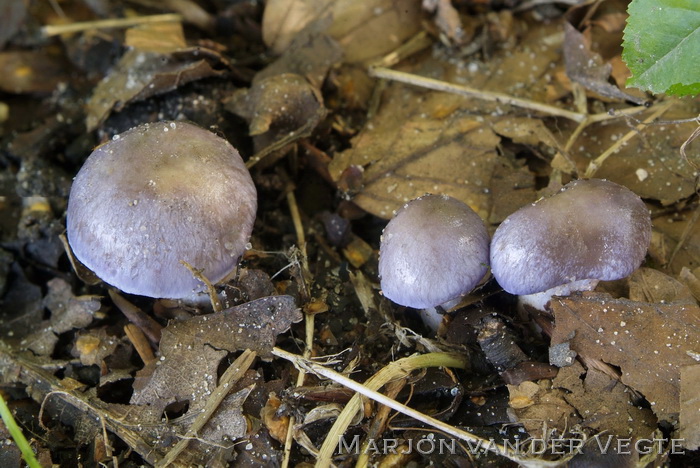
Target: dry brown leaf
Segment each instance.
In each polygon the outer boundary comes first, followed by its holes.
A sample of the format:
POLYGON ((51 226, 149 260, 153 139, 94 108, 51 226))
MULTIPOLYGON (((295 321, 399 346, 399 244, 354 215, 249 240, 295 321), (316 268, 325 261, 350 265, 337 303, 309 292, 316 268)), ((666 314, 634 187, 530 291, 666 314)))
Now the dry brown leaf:
POLYGON ((277 413, 281 406, 282 402, 275 394, 271 394, 265 406, 261 411, 261 418, 273 438, 279 442, 283 443, 285 441, 290 419, 288 415, 277 413))
POLYGON ((248 122, 250 135, 254 137, 255 149, 259 151, 279 139, 303 128, 310 132, 324 118, 325 112, 320 91, 311 85, 306 79, 299 75, 287 73, 268 77, 255 83, 249 90, 239 90, 225 103, 226 109, 244 118, 248 122))
POLYGON ((120 342, 119 338, 108 334, 105 328, 92 329, 85 330, 78 334, 74 343, 73 354, 78 357, 83 365, 100 365, 104 359, 111 355, 116 349, 120 342))
MULTIPOLYGON (((681 369, 681 398, 680 419, 679 436, 683 441, 683 446, 690 450, 697 450, 700 446, 700 395, 697 390, 700 388, 700 365, 696 364, 694 365, 686 366, 681 369)), ((694 359, 699 360, 700 355, 696 355, 694 359)))
POLYGON ((700 306, 684 303, 656 304, 611 298, 607 295, 591 293, 552 300, 551 307, 555 316, 555 325, 552 336, 552 346, 568 341, 572 350, 585 357, 602 361, 620 368, 622 382, 645 396, 658 418, 676 421, 680 408, 679 398, 680 388, 680 368, 696 363, 687 353, 700 352, 700 306))
POLYGON ((324 0, 278 0, 267 3, 263 19, 263 38, 275 53, 283 53, 298 35, 306 33, 314 34, 325 32, 340 43, 345 55, 345 61, 350 63, 361 62, 390 52, 420 30, 421 13, 419 2, 411 0, 374 0, 359 2, 352 0, 340 0, 336 1, 324 0))
POLYGON ((457 45, 462 45, 472 38, 466 35, 458 12, 452 4, 450 0, 422 0, 422 8, 435 15, 434 21, 440 32, 447 38, 450 43, 457 45))
POLYGON ((517 386, 507 385, 510 395, 510 403, 513 413, 531 436, 535 438, 547 438, 551 430, 555 430, 560 434, 566 434, 567 430, 579 422, 580 418, 576 414, 575 409, 565 399, 566 392, 552 388, 550 380, 542 380, 537 383, 526 381, 517 386))
POLYGON ((626 387, 606 374, 594 368, 590 368, 586 371, 576 360, 572 366, 561 368, 558 375, 553 381, 553 387, 565 390, 564 399, 576 409, 581 418, 580 425, 592 429, 597 433, 603 432, 624 438, 629 437, 643 438, 650 437, 656 429, 657 422, 651 410, 636 405, 631 399, 630 393, 626 387))
MULTIPOLYGON (((694 169, 680 155, 679 148, 696 127, 693 122, 684 124, 648 125, 642 133, 635 136, 607 159, 594 175, 598 178, 605 178, 629 188, 643 198, 659 200, 666 205, 688 197, 694 193, 694 169)), ((587 127, 570 150, 571 158, 582 168, 634 128, 622 118, 587 127)), ((694 116, 691 105, 687 110, 670 111, 663 115, 663 119, 680 119, 694 116)), ((638 119, 645 118, 643 113, 638 119)))
POLYGON ((604 63, 600 55, 592 51, 584 36, 568 22, 563 25, 565 29, 564 56, 567 75, 571 80, 580 84, 587 89, 607 98, 633 102, 637 104, 643 104, 646 100, 625 93, 608 82, 613 67, 608 63, 604 63))
POLYGON ((190 411, 200 408, 205 404, 206 398, 217 385, 217 370, 219 363, 228 353, 246 349, 254 350, 260 357, 269 358, 277 335, 287 330, 292 323, 301 320, 301 315, 291 296, 271 296, 252 301, 217 313, 195 317, 185 320, 172 322, 162 330, 160 345, 160 360, 148 365, 138 373, 131 402, 138 405, 148 404, 163 411, 167 405, 176 402, 188 402, 190 411))
POLYGON ((695 304, 695 299, 692 293, 688 287, 679 281, 665 274, 658 270, 649 268, 638 268, 627 280, 629 290, 628 295, 629 299, 633 301, 660 303, 676 303, 695 304))
POLYGON ((698 207, 682 216, 671 214, 653 218, 653 228, 656 233, 652 238, 652 243, 650 247, 650 255, 658 262, 665 265, 672 274, 679 274, 684 267, 692 270, 700 266, 700 223, 694 220, 695 212, 698 207), (678 244, 682 239, 682 244, 679 249, 678 244), (670 257, 678 249, 677 253, 672 258, 670 257))
POLYGON ((187 46, 183 29, 181 23, 173 22, 167 22, 165 23, 153 23, 143 26, 131 28, 126 31, 125 46, 137 49, 143 52, 150 52, 166 54, 174 52, 187 46))
POLYGON ((96 86, 87 106, 86 124, 89 132, 94 129, 113 111, 119 111, 130 103, 170 91, 186 83, 207 77, 221 75, 225 72, 215 67, 224 62, 222 57, 217 52, 199 47, 179 50, 170 54, 140 51, 135 49, 130 50, 125 53, 111 72, 96 86))
POLYGON ((343 53, 337 42, 325 34, 310 34, 310 35, 297 38, 278 59, 264 69, 254 75, 253 81, 254 85, 270 77, 283 74, 294 74, 302 76, 315 88, 320 89, 330 68, 341 62, 343 53))
MULTIPOLYGON (((524 187, 527 192, 534 183, 526 169, 499 157, 496 149, 500 141, 491 126, 503 120, 499 129, 521 141, 544 146, 548 153, 559 146, 556 140, 538 119, 530 123, 526 117, 504 117, 512 108, 497 103, 465 98, 446 93, 421 91, 391 84, 383 94, 380 109, 353 142, 352 149, 336 155, 329 167, 330 172, 341 188, 347 185, 355 203, 376 216, 387 218, 407 201, 427 193, 445 193, 468 204, 484 218, 498 220, 521 206, 523 200, 531 201, 531 193, 521 193, 512 197, 510 193, 524 187), (363 170, 361 183, 346 184, 348 171, 356 173, 363 170), (506 205, 492 210, 493 193, 498 187, 499 201, 506 205), (504 190, 500 184, 505 178, 509 183, 504 190), (510 171, 519 173, 510 177, 510 171), (517 197, 517 203, 510 201, 517 197)), ((554 22, 526 30, 519 43, 511 49, 498 50, 487 63, 476 62, 455 64, 440 60, 439 56, 425 57, 411 65, 415 74, 462 84, 475 88, 499 92, 543 102, 546 97, 551 63, 558 61, 561 42, 561 23, 554 22)))
POLYGON ((488 192, 497 162, 496 146, 500 140, 485 122, 458 108, 460 103, 452 96, 439 93, 422 93, 400 85, 393 85, 385 95, 385 104, 363 132, 353 140, 353 148, 337 155, 329 166, 330 173, 337 181, 347 167, 356 166, 364 168, 361 191, 352 200, 367 211, 379 217, 390 218, 394 211, 410 200, 426 193, 440 193, 449 195, 466 203, 484 218, 488 216, 490 209, 490 196, 488 192))
POLYGON ((268 0, 265 5, 262 23, 262 30, 263 40, 273 53, 280 54, 286 50, 299 32, 316 19, 318 15, 326 10, 330 4, 331 0, 268 0))

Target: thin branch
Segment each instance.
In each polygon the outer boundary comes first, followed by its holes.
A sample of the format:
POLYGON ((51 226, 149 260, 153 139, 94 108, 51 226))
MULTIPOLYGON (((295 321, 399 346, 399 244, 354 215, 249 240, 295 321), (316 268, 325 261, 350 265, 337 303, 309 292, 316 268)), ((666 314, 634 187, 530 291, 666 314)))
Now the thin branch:
MULTIPOLYGON (((332 380, 353 390, 358 393, 352 398, 336 421, 336 425, 341 419, 344 413, 352 417, 359 408, 362 402, 358 395, 363 395, 377 402, 444 432, 455 438, 465 441, 472 447, 476 444, 475 448, 501 455, 524 466, 550 467, 561 466, 563 460, 551 461, 531 458, 520 455, 510 448, 497 444, 493 441, 459 429, 406 406, 374 390, 394 378, 401 373, 407 374, 414 369, 426 367, 438 366, 461 367, 465 365, 462 358, 446 353, 432 353, 404 358, 391 363, 368 380, 367 385, 363 385, 317 363, 285 351, 279 348, 274 348, 272 354, 292 362, 296 367, 332 380)), ((330 465, 330 460, 327 456, 323 458, 325 448, 329 445, 335 448, 338 442, 338 436, 332 428, 327 437, 316 464, 316 468, 324 468, 330 465)))
POLYGON ((613 154, 628 141, 638 134, 650 123, 667 111, 675 102, 675 101, 670 100, 665 102, 660 103, 655 111, 633 129, 618 140, 599 156, 594 160, 590 162, 583 177, 591 179, 609 156, 613 154))
POLYGON ((183 22, 183 16, 179 14, 162 14, 158 15, 140 16, 130 18, 118 18, 90 21, 58 25, 49 25, 43 26, 41 30, 44 37, 49 37, 66 33, 72 33, 98 29, 125 28, 138 25, 166 22, 183 22))
POLYGON ((156 464, 156 468, 165 468, 175 461, 179 454, 185 450, 189 444, 191 440, 195 439, 198 433, 210 419, 226 396, 228 395, 233 384, 240 379, 252 364, 256 356, 256 352, 246 349, 228 368, 221 377, 219 384, 208 399, 202 412, 198 414, 195 420, 181 440, 156 464))

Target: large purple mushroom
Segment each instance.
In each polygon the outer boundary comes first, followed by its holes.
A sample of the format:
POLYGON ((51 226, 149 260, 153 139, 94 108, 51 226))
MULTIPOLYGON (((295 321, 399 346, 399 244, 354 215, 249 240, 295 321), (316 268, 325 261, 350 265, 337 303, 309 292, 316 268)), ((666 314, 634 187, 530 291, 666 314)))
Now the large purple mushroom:
POLYGON ((651 222, 648 209, 640 198, 627 188, 606 180, 592 179, 574 181, 566 185, 556 194, 520 209, 505 219, 496 231, 491 242, 491 266, 493 275, 504 290, 515 295, 530 295, 547 291, 547 296, 568 294, 573 290, 593 289, 599 280, 613 280, 626 277, 639 267, 645 257, 651 238, 651 222))
POLYGON ((180 261, 187 262, 214 283, 219 282, 233 271, 248 242, 255 218, 257 203, 256 189, 240 155, 227 141, 208 131, 192 124, 181 122, 159 122, 139 126, 117 136, 94 151, 86 161, 73 182, 67 212, 67 236, 75 257, 106 282, 127 293, 163 298, 184 298, 202 290, 202 285, 180 261))
POLYGON ((379 272, 383 294, 397 304, 420 309, 434 307, 458 298, 470 292, 486 274, 488 266, 489 238, 482 219, 467 205, 453 198, 443 195, 426 195, 410 202, 400 209, 386 227, 382 235, 379 262, 379 272))

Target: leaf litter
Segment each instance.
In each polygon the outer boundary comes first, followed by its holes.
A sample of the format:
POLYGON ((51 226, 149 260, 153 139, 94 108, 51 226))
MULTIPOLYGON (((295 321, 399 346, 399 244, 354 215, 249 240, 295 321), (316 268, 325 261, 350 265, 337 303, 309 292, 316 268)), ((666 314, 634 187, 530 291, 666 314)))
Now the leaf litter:
MULTIPOLYGON (((189 26, 170 20, 115 30, 85 29, 29 41, 31 27, 56 21, 57 15, 16 2, 0 21, 5 73, 0 79, 0 113, 2 216, 0 235, 0 361, 2 392, 25 428, 32 428, 37 454, 55 463, 59 452, 117 466, 115 460, 159 466, 256 466, 285 463, 429 463, 441 460, 434 453, 340 453, 335 434, 371 443, 382 437, 404 449, 424 439, 401 424, 459 439, 470 447, 491 437, 497 441, 542 440, 552 449, 560 439, 590 441, 571 462, 605 459, 621 462, 688 461, 665 445, 651 454, 600 453, 590 438, 682 438, 686 451, 700 447, 697 413, 700 274, 696 187, 697 144, 688 138, 697 127, 698 100, 662 100, 622 87, 629 73, 619 56, 625 4, 611 1, 603 6, 525 5, 512 9, 445 1, 273 1, 206 12, 192 1, 161 8, 183 15, 189 26), (93 146, 128 125, 160 119, 190 119, 229 137, 248 159, 262 200, 255 231, 239 275, 221 288, 227 306, 217 313, 200 306, 122 297, 77 279, 62 254, 59 239, 69 181, 93 146), (627 186, 645 199, 654 219, 654 236, 646 266, 627 280, 601 285, 596 292, 554 299, 545 314, 527 315, 490 278, 445 317, 437 337, 425 330, 414 311, 392 305, 379 292, 376 269, 378 241, 385 220, 408 200, 427 193, 445 193, 470 204, 493 229, 509 214, 576 177, 592 173, 627 186), (71 74, 46 69, 60 62, 38 61, 28 54, 71 62, 71 74), (450 370, 425 371, 456 351, 450 370), (383 405, 372 403, 377 389, 392 398, 383 405), (330 356, 319 369, 316 356, 330 356)), ((559 465, 573 455, 521 453, 504 449, 475 460, 469 450, 457 451, 452 458, 462 463, 559 465)), ((63 1, 63 22, 100 18, 96 6, 63 1)), ((19 452, 3 451, 8 466, 19 466, 19 452)), ((13 446, 7 433, 0 432, 1 442, 13 446)))

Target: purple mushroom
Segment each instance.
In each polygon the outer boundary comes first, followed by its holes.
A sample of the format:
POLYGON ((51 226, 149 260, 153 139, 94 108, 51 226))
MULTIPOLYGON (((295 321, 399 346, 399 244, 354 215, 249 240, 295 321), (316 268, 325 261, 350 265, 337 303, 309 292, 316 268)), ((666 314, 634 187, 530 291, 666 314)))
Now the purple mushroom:
POLYGON ((159 122, 139 126, 121 134, 96 149, 88 158, 73 182, 67 210, 67 236, 75 257, 107 283, 127 293, 163 298, 184 298, 202 290, 202 285, 180 261, 187 262, 216 284, 233 271, 248 242, 255 218, 257 203, 256 189, 240 155, 227 141, 208 131, 192 124, 181 122, 159 122))
POLYGON ((380 247, 379 272, 383 294, 397 304, 419 309, 435 307, 460 298, 471 291, 485 275, 488 267, 489 245, 488 233, 481 218, 467 205, 453 198, 443 195, 426 195, 410 202, 400 209, 384 229, 380 247))
POLYGON ((606 180, 592 179, 574 181, 566 185, 556 194, 520 209, 504 220, 493 236, 490 256, 493 275, 504 290, 515 295, 538 295, 526 300, 542 309, 552 295, 565 295, 577 290, 592 290, 599 280, 613 280, 626 277, 639 267, 645 256, 651 239, 651 221, 648 209, 639 197, 627 188, 606 180))

